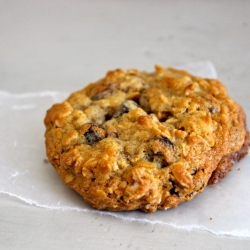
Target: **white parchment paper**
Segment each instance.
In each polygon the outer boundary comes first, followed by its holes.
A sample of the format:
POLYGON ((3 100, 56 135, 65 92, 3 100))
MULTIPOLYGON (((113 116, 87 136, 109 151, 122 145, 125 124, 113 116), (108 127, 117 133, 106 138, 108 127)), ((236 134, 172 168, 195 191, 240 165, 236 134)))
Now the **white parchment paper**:
MULTIPOLYGON (((188 230, 197 229, 205 230, 220 235, 229 235, 241 237, 250 237, 250 200, 248 195, 250 187, 249 176, 250 178, 250 157, 248 156, 242 161, 236 165, 227 177, 220 183, 208 188, 202 193, 189 202, 181 205, 176 209, 172 209, 165 211, 158 211, 153 214, 146 214, 138 211, 130 212, 105 212, 94 210, 87 205, 78 194, 68 188, 64 185, 54 169, 46 159, 44 141, 44 130, 43 120, 46 111, 53 103, 62 101, 67 97, 69 93, 52 92, 45 92, 14 94, 0 90, 0 129, 1 133, 0 152, 0 192, 12 196, 14 196, 30 204, 52 209, 71 210, 100 213, 114 216, 124 220, 135 221, 141 221, 151 223, 158 223, 188 230)), ((197 75, 204 77, 216 78, 216 72, 212 62, 201 62, 187 65, 184 68, 197 75)), ((247 108, 246 113, 250 116, 250 108, 246 104, 247 108)))

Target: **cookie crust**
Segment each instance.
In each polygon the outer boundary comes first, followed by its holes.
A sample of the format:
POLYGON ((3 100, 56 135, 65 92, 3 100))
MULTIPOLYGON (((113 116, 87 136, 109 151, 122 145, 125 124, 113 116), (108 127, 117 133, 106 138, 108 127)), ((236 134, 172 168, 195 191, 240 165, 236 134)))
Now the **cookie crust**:
POLYGON ((97 209, 114 211, 135 210, 139 209, 145 212, 154 212, 158 209, 164 209, 173 208, 201 193, 208 184, 216 183, 229 172, 235 160, 239 160, 247 154, 249 144, 245 113, 241 107, 227 95, 226 89, 219 81, 212 79, 204 79, 192 75, 184 71, 156 66, 153 73, 142 72, 134 69, 109 71, 105 77, 70 95, 68 99, 62 103, 54 104, 47 112, 44 122, 46 127, 45 138, 47 157, 59 174, 65 184, 79 193, 89 205, 97 209))

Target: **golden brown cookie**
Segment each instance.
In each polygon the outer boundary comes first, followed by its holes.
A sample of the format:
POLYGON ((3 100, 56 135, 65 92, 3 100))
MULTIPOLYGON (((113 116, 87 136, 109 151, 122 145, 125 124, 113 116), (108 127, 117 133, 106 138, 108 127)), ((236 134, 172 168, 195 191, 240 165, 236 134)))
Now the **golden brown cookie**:
POLYGON ((189 200, 204 190, 208 183, 215 183, 225 176, 230 170, 235 160, 239 160, 247 154, 249 144, 244 111, 237 103, 228 97, 225 87, 218 80, 195 77, 184 71, 156 66, 154 73, 141 72, 134 69, 128 70, 117 70, 108 72, 106 77, 70 95, 65 102, 53 105, 47 112, 44 122, 46 127, 46 148, 48 158, 59 174, 66 185, 78 192, 86 202, 95 208, 114 211, 131 210, 139 209, 148 212, 176 207, 181 203, 189 200))

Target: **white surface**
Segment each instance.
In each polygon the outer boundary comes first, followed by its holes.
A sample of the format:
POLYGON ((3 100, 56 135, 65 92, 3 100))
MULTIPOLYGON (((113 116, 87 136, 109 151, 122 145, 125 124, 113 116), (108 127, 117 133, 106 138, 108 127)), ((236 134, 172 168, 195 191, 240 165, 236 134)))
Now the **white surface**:
MULTIPOLYGON (((69 93, 80 88, 84 85, 103 76, 108 69, 136 67, 140 69, 151 70, 155 63, 165 66, 183 65, 189 62, 209 60, 214 63, 220 80, 226 85, 231 96, 239 102, 247 112, 249 125, 250 108, 249 101, 250 88, 248 84, 250 63, 250 2, 243 1, 161 1, 23 1, 0 1, 0 92, 1 114, 5 114, 1 121, 2 138, 8 134, 9 140, 0 143, 1 155, 11 154, 11 167, 10 158, 0 157, 0 168, 9 171, 14 178, 5 182, 17 181, 13 186, 18 190, 28 187, 32 194, 32 186, 29 181, 18 182, 18 174, 26 176, 25 170, 19 171, 15 170, 18 165, 33 165, 35 170, 45 156, 35 154, 37 147, 43 151, 42 122, 35 124, 40 118, 42 114, 35 112, 29 115, 32 110, 42 110, 46 103, 53 102, 56 97, 55 92, 69 93), (19 162, 18 158, 25 148, 30 156, 25 162, 19 162), (27 139, 26 145, 17 139, 26 134, 35 138, 33 142, 27 139), (27 124, 38 129, 27 131, 27 124), (42 97, 36 93, 48 93, 42 97), (12 102, 14 97, 22 97, 17 100, 12 102), (22 150, 18 150, 21 143, 22 150), (26 118, 22 119, 24 112, 26 118), (32 96, 26 95, 33 92, 32 96)), ((199 230, 190 231, 177 229, 171 226, 134 221, 129 223, 103 214, 84 212, 50 210, 29 205, 6 194, 0 194, 0 245, 8 249, 60 248, 107 249, 145 249, 179 249, 201 249, 248 249, 250 239, 220 236, 199 230)), ((240 179, 249 176, 249 157, 237 165, 242 171, 234 170, 222 184, 233 189, 237 179, 237 188, 243 188, 238 198, 245 202, 249 201, 247 195, 243 197, 245 187, 240 179)), ((208 204, 225 208, 220 213, 209 215, 212 219, 211 224, 228 215, 226 207, 233 205, 229 199, 227 204, 213 204, 213 197, 209 196, 208 204)), ((58 181, 56 173, 49 166, 44 168, 44 173, 33 177, 43 181, 46 186, 46 176, 53 176, 58 181)), ((241 218, 242 223, 248 223, 249 214, 233 212, 234 219, 241 218)), ((216 192, 221 195, 232 190, 223 187, 222 191, 210 189, 207 193, 216 192)), ((41 192, 38 196, 46 198, 48 194, 41 192)), ((186 212, 182 206, 178 213, 186 212)), ((203 209, 207 213, 207 205, 203 209)), ((64 192, 71 192, 67 188, 64 192)), ((77 202, 82 202, 76 197, 77 202)), ((220 189, 219 185, 214 189, 220 189)), ((197 199, 192 201, 199 203, 197 199)), ((214 231, 219 230, 215 226, 214 231)), ((194 214, 199 211, 195 209, 194 214)))
MULTIPOLYGON (((3 131, 0 148, 0 168, 1 172, 0 181, 0 192, 20 199, 32 205, 65 211, 73 210, 89 213, 96 213, 113 216, 125 221, 130 221, 147 222, 153 224, 169 225, 175 228, 190 230, 194 229, 198 229, 211 232, 218 235, 228 235, 240 237, 250 237, 250 222, 244 218, 250 218, 250 201, 248 198, 248 190, 244 187, 249 186, 248 182, 250 174, 250 170, 247 166, 250 160, 249 157, 235 167, 229 177, 224 181, 206 190, 203 195, 198 196, 194 201, 182 205, 177 209, 172 209, 168 211, 160 211, 151 215, 140 212, 114 213, 102 212, 91 209, 81 198, 66 187, 55 173, 55 171, 45 159, 44 138, 43 139, 44 127, 42 123, 46 109, 56 102, 63 101, 67 96, 60 92, 43 92, 16 94, 0 91, 0 120, 5 120, 5 123, 0 124, 0 131, 3 131), (17 133, 16 124, 19 124, 18 128, 21 133, 17 133), (237 166, 241 166, 241 172, 237 171, 237 166), (234 183, 240 183, 240 185, 234 185, 234 183), (220 214, 221 210, 225 213, 220 214), (209 220, 213 217, 213 221, 209 220)), ((181 66, 183 69, 187 69, 197 75, 205 77, 216 78, 216 72, 212 62, 200 62, 181 66)), ((250 109, 245 111, 250 113, 250 109)))

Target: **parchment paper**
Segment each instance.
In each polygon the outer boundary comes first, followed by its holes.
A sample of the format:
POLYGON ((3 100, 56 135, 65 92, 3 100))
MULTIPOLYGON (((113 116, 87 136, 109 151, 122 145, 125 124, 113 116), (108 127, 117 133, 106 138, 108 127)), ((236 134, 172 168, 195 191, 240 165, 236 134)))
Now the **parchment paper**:
MULTIPOLYGON (((202 193, 189 202, 181 205, 178 208, 165 211, 158 211, 153 214, 146 214, 138 211, 130 212, 105 212, 94 210, 87 205, 78 194, 68 188, 64 185, 54 169, 46 159, 44 141, 44 130, 43 120, 46 111, 53 103, 63 101, 70 93, 50 92, 51 91, 43 92, 14 94, 5 92, 0 89, 0 129, 1 133, 0 152, 0 192, 12 196, 14 196, 30 204, 51 209, 74 210, 88 212, 100 213, 117 217, 123 220, 135 221, 141 221, 151 223, 158 223, 188 230, 197 229, 209 231, 215 234, 222 235, 229 235, 241 237, 250 237, 250 205, 249 194, 250 184, 249 180, 250 174, 250 157, 248 156, 242 161, 235 165, 233 169, 227 177, 220 183, 208 188, 202 193)), ((197 75, 205 77, 216 78, 216 72, 212 62, 200 62, 182 67, 197 75)), ((245 105, 247 115, 250 116, 250 109, 248 105, 245 105)), ((244 101, 244 97, 241 104, 247 102, 247 95, 244 101)))

